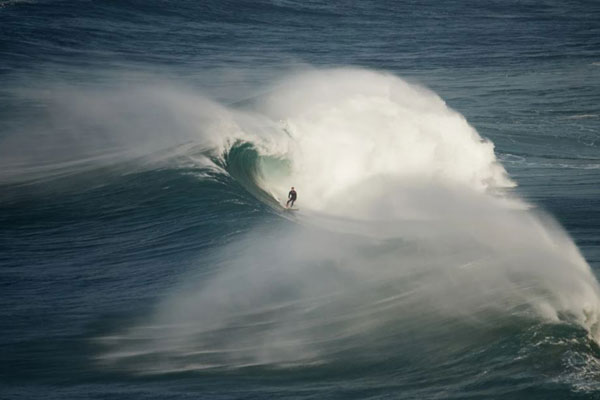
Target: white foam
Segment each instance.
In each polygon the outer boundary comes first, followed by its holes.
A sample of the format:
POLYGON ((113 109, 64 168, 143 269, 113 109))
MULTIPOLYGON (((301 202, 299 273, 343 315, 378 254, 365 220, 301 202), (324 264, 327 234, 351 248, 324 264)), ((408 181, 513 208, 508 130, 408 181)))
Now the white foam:
MULTIPOLYGON (((191 365, 239 367, 247 365, 284 365, 329 362, 347 350, 363 354, 397 351, 400 345, 429 347, 429 340, 444 343, 462 339, 452 330, 455 325, 472 323, 479 329, 504 321, 531 319, 548 323, 565 322, 581 325, 594 339, 599 339, 600 292, 594 275, 568 235, 549 217, 531 210, 520 200, 501 193, 514 184, 497 161, 490 141, 483 140, 461 115, 447 107, 437 95, 390 75, 371 71, 345 69, 307 72, 282 81, 252 111, 226 110, 203 133, 224 150, 238 139, 253 142, 262 156, 286 159, 290 168, 275 171, 270 163, 263 163, 260 185, 283 198, 292 184, 299 190, 300 220, 308 225, 287 224, 270 232, 254 232, 218 251, 219 268, 214 277, 188 280, 165 297, 147 324, 167 327, 158 333, 144 330, 144 340, 110 343, 111 363, 140 371, 157 371, 155 358, 165 371, 184 369, 191 365), (119 355, 154 352, 153 362, 119 355), (404 342, 403 328, 418 333, 410 343, 404 342)), ((121 337, 138 338, 138 327, 124 327, 121 337)), ((471 329, 472 341, 477 339, 477 329, 471 329)))
MULTIPOLYGON (((395 76, 362 70, 342 69, 306 73, 295 76, 279 84, 263 103, 260 112, 279 124, 289 135, 268 135, 253 139, 264 154, 286 158, 291 162, 291 170, 288 176, 275 175, 263 170, 263 183, 270 191, 285 199, 289 186, 296 185, 303 208, 339 214, 352 215, 369 211, 358 207, 357 200, 365 192, 374 193, 374 182, 386 183, 402 181, 457 185, 480 192, 513 186, 504 169, 497 161, 490 141, 482 139, 460 114, 452 110, 435 94, 421 87, 409 84, 395 76)), ((375 196, 370 196, 369 202, 373 201, 375 196)))

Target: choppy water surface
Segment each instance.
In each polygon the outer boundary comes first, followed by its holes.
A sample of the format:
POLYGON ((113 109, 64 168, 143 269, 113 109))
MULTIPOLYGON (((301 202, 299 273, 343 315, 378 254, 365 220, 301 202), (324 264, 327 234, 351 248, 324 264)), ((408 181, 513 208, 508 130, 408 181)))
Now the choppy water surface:
POLYGON ((596 276, 600 267, 600 29, 596 2, 435 2, 363 2, 359 5, 285 1, 235 2, 124 2, 0 1, 0 243, 1 391, 6 398, 322 398, 595 398, 599 391, 600 290, 596 276), (298 189, 298 212, 285 211, 281 206, 291 185, 298 189))

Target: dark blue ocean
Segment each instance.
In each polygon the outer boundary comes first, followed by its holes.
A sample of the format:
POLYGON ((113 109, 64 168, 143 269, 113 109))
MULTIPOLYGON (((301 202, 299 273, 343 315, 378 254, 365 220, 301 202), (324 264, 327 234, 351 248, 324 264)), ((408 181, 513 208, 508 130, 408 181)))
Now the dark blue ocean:
POLYGON ((0 399, 270 399, 506 399, 600 398, 600 2, 594 1, 382 1, 340 2, 281 0, 237 1, 106 1, 0 0, 0 399), (284 209, 289 187, 299 191, 294 211, 284 209))

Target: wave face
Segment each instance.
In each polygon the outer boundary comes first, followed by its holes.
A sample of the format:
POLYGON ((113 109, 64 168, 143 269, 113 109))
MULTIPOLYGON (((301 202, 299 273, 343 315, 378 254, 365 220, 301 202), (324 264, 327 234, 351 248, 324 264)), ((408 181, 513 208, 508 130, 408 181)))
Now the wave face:
MULTIPOLYGON (((268 94, 238 108, 220 106, 199 134, 195 146, 181 146, 169 160, 170 168, 177 169, 197 165, 199 184, 229 179, 282 219, 259 224, 230 243, 209 251, 215 267, 210 273, 192 274, 163 297, 154 310, 131 324, 94 338, 101 351, 94 357, 99 367, 145 375, 250 367, 279 368, 318 366, 322 368, 351 363, 354 367, 410 363, 418 374, 429 374, 428 359, 450 364, 474 347, 485 353, 505 340, 507 331, 517 332, 532 349, 541 334, 543 346, 552 346, 564 339, 564 329, 585 348, 599 338, 599 291, 596 279, 571 239, 556 223, 507 190, 514 185, 495 156, 492 142, 483 139, 461 116, 430 91, 390 75, 366 70, 334 69, 297 74, 276 83, 268 94), (291 184, 298 189, 300 211, 290 214, 280 204, 291 184)), ((498 374, 504 368, 530 362, 529 354, 509 353, 485 365, 498 374)), ((459 363, 460 377, 476 374, 481 364, 459 363)))

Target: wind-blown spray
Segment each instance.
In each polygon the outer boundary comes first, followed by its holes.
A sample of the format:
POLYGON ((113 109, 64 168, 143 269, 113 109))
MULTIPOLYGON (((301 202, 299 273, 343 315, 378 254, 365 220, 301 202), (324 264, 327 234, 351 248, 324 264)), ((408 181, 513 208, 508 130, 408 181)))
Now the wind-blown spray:
POLYGON ((361 70, 343 69, 306 72, 278 82, 268 95, 241 110, 229 108, 203 129, 201 141, 210 138, 212 159, 259 198, 273 206, 293 184, 298 189, 301 212, 290 221, 258 229, 216 253, 218 271, 211 279, 176 287, 144 322, 101 340, 106 350, 99 358, 103 365, 121 367, 145 373, 256 365, 289 365, 337 362, 344 359, 399 357, 408 346, 424 351, 449 352, 476 343, 489 335, 498 335, 503 327, 562 322, 583 327, 592 338, 598 339, 599 288, 595 278, 573 242, 555 222, 504 190, 514 185, 494 155, 493 146, 434 93, 388 74, 361 70))

